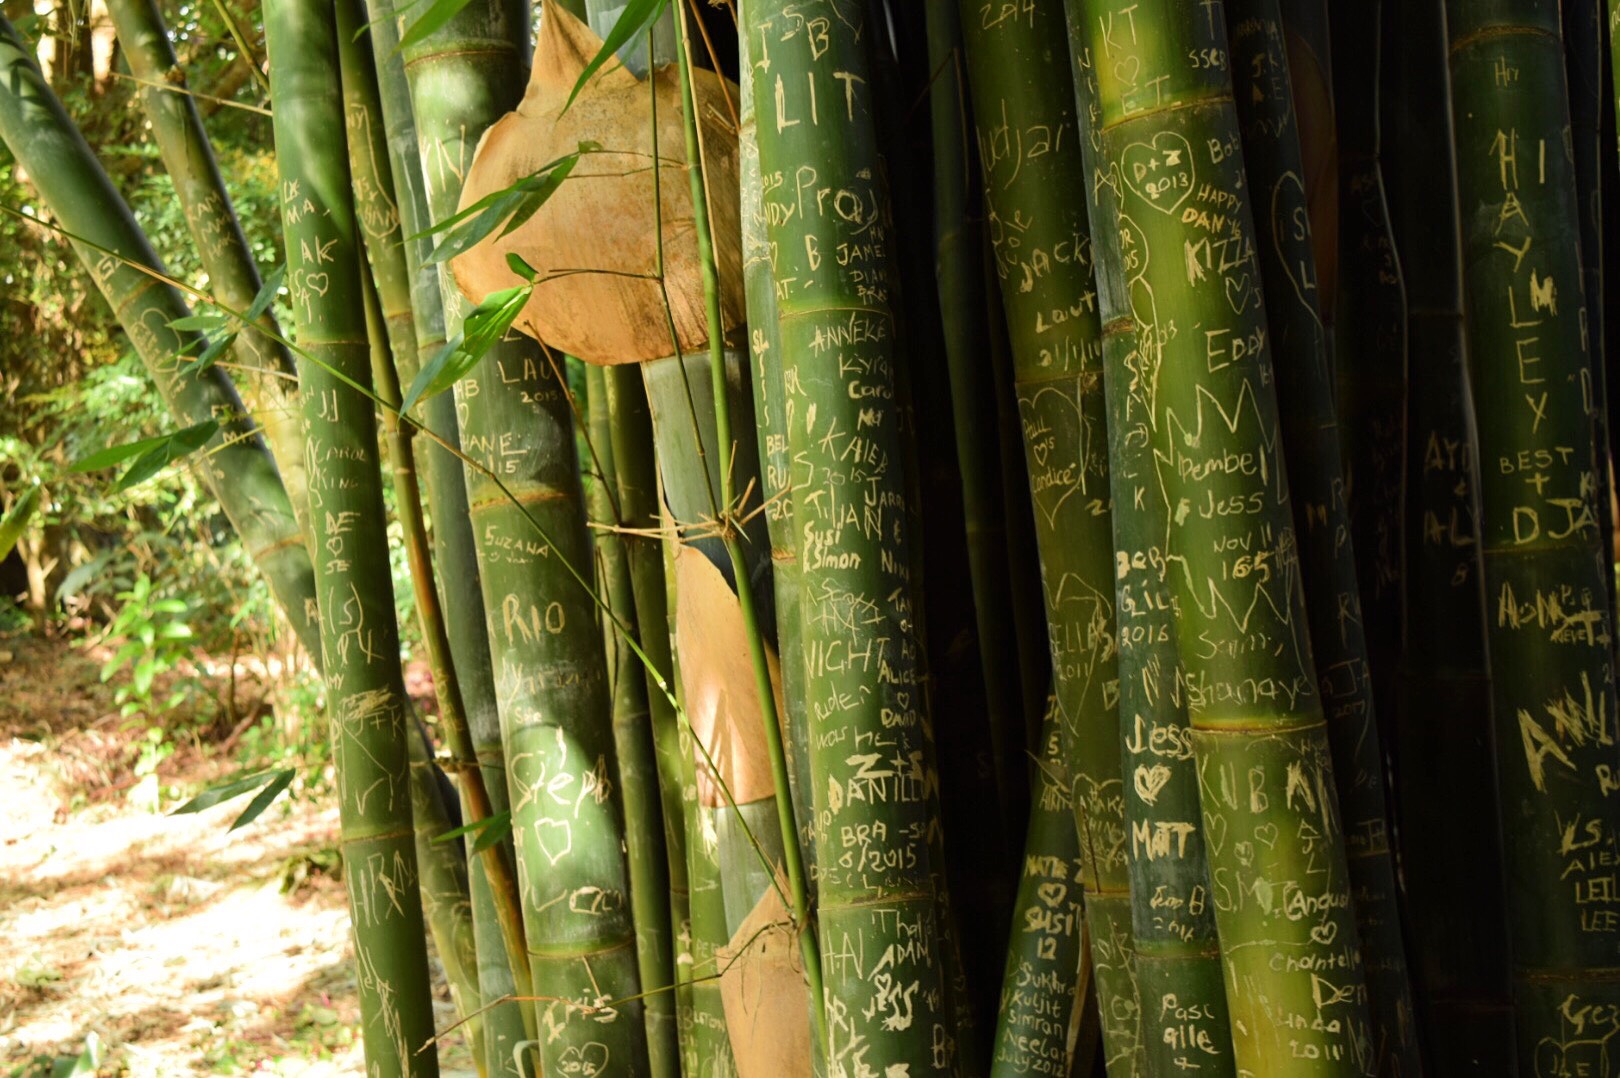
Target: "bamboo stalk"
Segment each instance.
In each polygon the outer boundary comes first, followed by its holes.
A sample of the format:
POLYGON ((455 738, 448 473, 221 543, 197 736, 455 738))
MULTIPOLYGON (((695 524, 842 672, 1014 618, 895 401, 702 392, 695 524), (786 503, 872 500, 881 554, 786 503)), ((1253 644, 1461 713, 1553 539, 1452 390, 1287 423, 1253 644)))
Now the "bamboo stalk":
POLYGON ((1620 928, 1613 901, 1594 901, 1593 874, 1608 875, 1592 859, 1620 833, 1620 809, 1608 791, 1614 733, 1612 613, 1606 601, 1612 566, 1599 529, 1589 406, 1590 372, 1580 321, 1581 270, 1576 176, 1563 142, 1570 120, 1558 8, 1528 1, 1475 6, 1451 1, 1447 5, 1469 366, 1481 459, 1481 535, 1493 684, 1520 1070, 1533 1074, 1549 1052, 1566 1054, 1572 1035, 1563 1017, 1574 1006, 1620 1004, 1620 983, 1611 978, 1620 928))
POLYGON ((795 471, 795 517, 802 573, 801 646, 805 663, 829 1073, 856 1065, 919 1075, 950 1070, 952 1053, 939 922, 931 880, 922 686, 917 683, 919 639, 908 597, 907 504, 892 349, 895 311, 887 279, 889 216, 881 182, 863 10, 839 10, 829 3, 762 2, 745 8, 740 29, 748 35, 756 117, 776 117, 756 131, 770 242, 774 247, 787 449, 795 471), (796 175, 806 186, 796 193, 785 178, 796 175))
MULTIPOLYGON (((465 816, 471 819, 506 813, 509 808, 504 758, 485 614, 462 465, 450 450, 411 426, 409 434, 427 491, 438 593, 470 740, 470 755, 461 758, 463 781, 459 783, 465 816), (474 760, 482 780, 482 797, 465 765, 474 760)), ((421 235, 430 220, 409 86, 399 49, 400 21, 389 0, 368 0, 369 23, 389 163, 410 287, 415 346, 395 353, 401 381, 415 380, 421 356, 434 355, 445 346, 445 317, 437 270, 426 263, 432 240, 421 235)), ((473 857, 469 870, 481 990, 484 999, 533 994, 511 840, 508 835, 473 857)), ((498 1006, 485 1020, 486 1067, 491 1074, 521 1077, 532 1072, 532 1055, 516 1050, 520 1042, 534 1040, 535 1024, 533 1009, 516 1001, 498 1006)), ((431 397, 424 409, 429 428, 459 449, 459 436, 453 395, 431 397)))
MULTIPOLYGON (((631 906, 636 935, 638 969, 642 987, 651 1073, 657 1078, 678 1078, 681 1070, 676 1013, 675 962, 671 930, 670 885, 646 676, 629 645, 629 636, 640 637, 628 552, 618 532, 601 529, 594 538, 598 557, 598 586, 620 623, 606 627, 613 705, 613 733, 624 800, 631 906)), ((615 528, 622 526, 617 500, 617 468, 607 396, 605 367, 584 365, 588 388, 587 407, 591 442, 601 474, 593 475, 587 495, 592 517, 615 528)))
POLYGON ((456 826, 439 780, 442 774, 433 763, 431 745, 420 722, 414 722, 408 740, 414 843, 420 874, 420 889, 423 914, 433 938, 434 948, 443 966, 457 1015, 467 1020, 465 1031, 480 1078, 491 1074, 486 1027, 490 1014, 483 1011, 467 858, 459 840, 437 841, 456 826))
MULTIPOLYGON (((300 360, 307 459, 331 729, 338 769, 342 840, 359 972, 359 991, 368 1070, 377 1075, 437 1075, 431 998, 408 787, 407 710, 389 570, 375 419, 370 399, 316 363, 300 360)), ((362 387, 370 384, 361 259, 346 153, 334 7, 330 0, 275 0, 266 11, 283 224, 288 254, 288 286, 301 348, 362 387)))
MULTIPOLYGON (((1120 759, 1119 711, 1110 685, 1118 676, 1101 332, 1087 236, 1086 203, 1070 195, 1085 188, 1073 76, 1065 53, 1050 46, 1065 34, 1061 7, 1038 3, 1003 19, 965 2, 961 9, 989 231, 1011 340, 1014 375, 1043 582, 1060 733, 1084 868, 1080 877, 1110 1072, 1129 1075, 1142 1066, 1141 1012, 1137 998, 1128 849, 1120 759), (1020 140, 1033 125, 1046 131, 1039 153, 1029 154, 1020 140)), ((1018 1034, 1004 1016, 998 1044, 1018 1034)))
MULTIPOLYGON (((497 344, 459 388, 463 450, 497 472, 518 506, 486 475, 468 470, 467 484, 497 682, 527 940, 540 1012, 541 1070, 588 1064, 619 1074, 647 1068, 647 1046, 636 961, 605 662, 593 596, 573 579, 570 568, 589 580, 589 545, 567 396, 533 342, 516 339, 497 344), (552 540, 536 542, 525 508, 552 540)), ((455 211, 466 166, 483 130, 518 101, 529 50, 527 8, 478 0, 425 40, 405 50, 433 218, 438 222, 455 211)), ((447 325, 462 315, 463 299, 444 276, 447 325)))
MULTIPOLYGON (((1237 1074, 1211 891, 1207 839, 1200 825, 1200 792, 1180 656, 1168 546, 1170 519, 1155 467, 1153 383, 1145 376, 1148 357, 1134 332, 1121 237, 1106 224, 1118 218, 1118 191, 1109 183, 1100 140, 1083 137, 1079 144, 1089 177, 1091 240, 1102 337, 1118 635, 1119 715, 1125 821, 1131 833, 1130 887, 1136 975, 1141 1005, 1143 1073, 1154 1075, 1196 1070, 1215 1075, 1237 1074)), ((1071 53, 1082 130, 1095 130, 1100 114, 1094 58, 1088 50, 1071 53)))
POLYGON ((1124 14, 1113 0, 1070 0, 1070 39, 1090 57, 1098 80, 1098 113, 1082 134, 1096 138, 1117 209, 1097 230, 1117 233, 1128 308, 1109 320, 1114 332, 1134 334, 1160 495, 1168 510, 1167 567, 1191 728, 1238 1073, 1346 1075, 1370 1073, 1372 1045, 1351 887, 1300 577, 1300 556, 1288 508, 1289 491, 1280 456, 1278 412, 1252 211, 1228 66, 1185 59, 1226 55, 1226 29, 1220 7, 1153 0, 1124 14))
POLYGON ((40 197, 62 228, 99 246, 103 252, 75 242, 75 251, 120 321, 175 420, 186 426, 217 418, 222 428, 208 443, 209 456, 200 471, 309 654, 319 657, 320 643, 314 572, 291 503, 271 455, 258 434, 226 372, 216 365, 193 374, 183 358, 200 350, 197 336, 172 329, 170 323, 191 313, 179 290, 160 279, 167 273, 129 209, 41 74, 28 44, 0 16, 0 136, 26 171, 38 179, 40 197))
MULTIPOLYGON (((1389 833, 1383 746, 1396 710, 1392 694, 1400 644, 1401 508, 1405 386, 1404 299, 1382 199, 1375 130, 1365 128, 1377 105, 1374 87, 1363 79, 1344 88, 1353 97, 1338 114, 1338 188, 1343 197, 1337 229, 1340 329, 1337 401, 1331 337, 1325 332, 1310 230, 1310 213, 1282 12, 1275 0, 1234 0, 1231 39, 1235 94, 1247 175, 1268 211, 1256 215, 1258 262, 1265 293, 1293 520, 1322 706, 1325 712, 1375 1028, 1373 1048, 1377 1071, 1415 1073, 1420 1066, 1389 833)), ((1359 12, 1374 40, 1358 37, 1358 49, 1376 54, 1377 9, 1359 12)), ((1341 80, 1358 63, 1334 66, 1341 80)))
MULTIPOLYGON (((187 76, 177 59, 155 0, 111 0, 108 6, 122 51, 135 78, 146 80, 138 93, 163 161, 215 298, 231 309, 246 311, 264 286, 193 98, 183 92, 187 76)), ((269 334, 281 334, 273 313, 267 310, 256 325, 240 327, 232 349, 246 375, 243 384, 249 404, 263 429, 303 534, 309 529, 295 367, 290 352, 269 334)))
MULTIPOLYGON (((1605 150, 1600 121, 1603 110, 1603 5, 1601 0, 1561 0, 1566 75, 1571 111, 1570 144, 1574 158, 1582 265, 1583 324, 1591 374, 1590 400, 1594 432, 1595 486, 1593 497, 1603 549, 1613 551, 1615 527, 1610 474, 1610 429, 1605 331, 1607 322, 1604 300, 1604 202, 1600 172, 1605 150)), ((1611 610, 1615 605, 1614 582, 1611 573, 1609 600, 1611 610)))
POLYGON ((1501 826, 1495 786, 1480 782, 1492 774, 1491 703, 1478 537, 1479 464, 1466 368, 1444 0, 1394 6, 1387 35, 1404 43, 1390 54, 1390 144, 1383 158, 1396 237, 1408 290, 1409 388, 1406 445, 1406 568, 1402 705, 1396 726, 1397 833, 1400 837, 1419 1031, 1428 1051, 1428 1071, 1437 1075, 1512 1075, 1515 1057, 1502 873, 1501 826), (1408 109, 1402 101, 1433 102, 1423 109, 1408 109), (1454 901, 1459 890, 1474 896, 1465 904, 1454 901))
POLYGON ((1028 805, 1029 783, 1023 748, 1023 702, 1011 594, 1004 584, 1009 547, 1004 509, 999 489, 1001 454, 991 370, 985 360, 990 346, 982 249, 985 234, 972 193, 979 179, 967 139, 969 123, 959 11, 949 2, 926 5, 928 61, 936 79, 929 89, 933 155, 934 266, 939 310, 946 323, 943 339, 967 549, 977 649, 986 700, 992 764, 1003 805, 1008 836, 1016 838, 1015 820, 1028 805))
MULTIPOLYGON (((654 667, 668 677, 673 665, 668 627, 669 615, 660 542, 645 533, 659 526, 658 489, 650 416, 640 370, 627 365, 603 369, 619 515, 627 530, 622 537, 634 601, 638 641, 654 667)), ((705 1032, 716 1030, 724 1038, 724 1017, 718 1006, 718 986, 706 985, 700 992, 693 984, 692 919, 687 836, 690 812, 684 797, 695 779, 686 777, 692 766, 690 750, 683 750, 679 722, 669 698, 652 683, 653 672, 642 665, 637 669, 644 680, 662 808, 661 814, 666 855, 671 925, 675 950, 676 1005, 684 1072, 694 1073, 694 1057, 713 1058, 714 1050, 697 1042, 705 1032), (700 997, 716 1009, 700 1017, 693 1012, 700 997)))

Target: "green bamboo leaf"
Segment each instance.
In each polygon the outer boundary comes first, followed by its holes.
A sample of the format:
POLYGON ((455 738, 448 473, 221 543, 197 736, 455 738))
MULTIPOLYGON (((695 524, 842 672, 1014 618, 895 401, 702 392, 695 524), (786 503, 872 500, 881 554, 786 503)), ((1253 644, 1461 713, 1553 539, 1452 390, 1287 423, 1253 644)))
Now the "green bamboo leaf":
POLYGON ((253 821, 269 807, 279 795, 289 787, 296 774, 293 769, 283 769, 272 773, 274 777, 253 799, 227 830, 233 831, 253 821))
POLYGON ((419 238, 449 229, 449 233, 428 256, 425 264, 432 265, 454 257, 470 249, 504 223, 499 235, 505 235, 520 226, 544 205, 577 165, 582 154, 601 151, 601 145, 589 140, 580 142, 576 150, 553 161, 506 187, 485 196, 469 206, 412 238, 419 238))
POLYGON ((0 560, 5 559, 13 550, 37 508, 39 497, 39 488, 33 485, 21 495, 11 509, 0 522, 0 560))
POLYGON ((208 788, 172 811, 170 815, 188 814, 200 812, 259 788, 275 778, 279 772, 267 770, 237 776, 208 788))
POLYGON ((168 466, 201 448, 219 429, 218 421, 208 420, 161 438, 159 443, 139 456, 113 487, 113 493, 121 492, 147 480, 168 466))
MULTIPOLYGON (((448 830, 435 836, 432 841, 436 843, 445 843, 464 836, 488 831, 493 828, 497 833, 494 838, 498 838, 510 832, 510 811, 502 811, 454 829, 448 830)), ((484 839, 482 834, 480 840, 484 839)))
POLYGON ((620 48, 641 32, 650 28, 662 14, 669 0, 630 0, 605 38, 602 46, 578 78, 564 107, 564 114, 586 84, 609 58, 615 55, 620 48))
POLYGON ((410 26, 403 36, 396 50, 403 49, 422 41, 449 22, 457 14, 466 7, 470 0, 436 0, 428 10, 410 26))
POLYGON ((531 283, 492 293, 465 318, 463 331, 455 336, 418 374, 401 404, 400 412, 408 412, 419 401, 447 390, 470 371, 505 334, 525 305, 533 288, 531 283))

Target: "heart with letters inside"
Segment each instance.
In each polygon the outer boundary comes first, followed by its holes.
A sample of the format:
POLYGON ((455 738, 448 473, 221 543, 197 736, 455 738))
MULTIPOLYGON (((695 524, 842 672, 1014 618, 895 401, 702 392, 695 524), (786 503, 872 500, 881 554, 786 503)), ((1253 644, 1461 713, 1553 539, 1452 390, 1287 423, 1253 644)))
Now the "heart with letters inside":
POLYGON ((1148 205, 1166 214, 1174 214, 1192 193, 1195 173, 1192 149, 1186 137, 1172 131, 1159 132, 1151 141, 1131 143, 1123 151, 1121 165, 1124 178, 1128 188, 1148 205))

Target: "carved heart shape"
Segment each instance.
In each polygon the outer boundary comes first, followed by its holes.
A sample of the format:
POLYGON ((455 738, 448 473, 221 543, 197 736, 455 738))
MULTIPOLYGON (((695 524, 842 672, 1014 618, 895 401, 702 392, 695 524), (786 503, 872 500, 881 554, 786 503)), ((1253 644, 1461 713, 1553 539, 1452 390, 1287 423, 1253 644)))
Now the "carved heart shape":
POLYGON ((1040 900, 1049 907, 1055 908, 1065 899, 1068 888, 1064 883, 1049 881, 1038 884, 1037 893, 1040 900))
POLYGON ((1278 827, 1274 824, 1268 823, 1255 827, 1254 836, 1257 841, 1263 844, 1269 849, 1274 848, 1278 835, 1278 827))
POLYGON ((1228 830, 1228 821, 1225 816, 1217 815, 1210 815, 1206 821, 1205 831, 1209 849, 1212 854, 1217 855, 1221 853, 1223 849, 1228 830))
POLYGON ((1077 379, 1044 385, 1031 396, 1019 401, 1021 424, 1025 440, 1028 470, 1034 504, 1048 527, 1055 527, 1060 508, 1074 494, 1083 493, 1089 433, 1078 402, 1079 383, 1077 379))
POLYGON ((310 291, 321 296, 325 296, 329 290, 330 282, 329 273, 307 273, 304 278, 304 284, 310 291))
POLYGON ((1115 79, 1128 88, 1135 88, 1140 74, 1141 60, 1139 56, 1131 55, 1113 64, 1113 72, 1115 79))
POLYGON ((1122 155, 1122 169, 1125 181, 1130 190, 1150 206, 1168 215, 1179 209, 1193 191, 1195 174, 1191 147, 1186 138, 1176 132, 1160 132, 1149 142, 1132 143, 1125 148, 1122 155))
POLYGON ((572 841, 571 824, 566 820, 540 819, 533 824, 534 835, 541 852, 551 865, 556 865, 561 858, 570 852, 572 841))
POLYGON ((1255 291, 1251 283, 1251 276, 1246 273, 1239 277, 1226 277, 1223 282, 1227 301, 1236 314, 1243 314, 1254 297, 1255 291))
POLYGON ((1171 777, 1171 772, 1168 766, 1161 764, 1156 764, 1149 767, 1139 766, 1134 769, 1133 782, 1136 791, 1143 801, 1150 805, 1155 804, 1157 797, 1171 777))
POLYGON ((1334 921, 1327 921, 1314 926, 1310 930, 1310 935, 1313 941, 1325 946, 1333 943, 1337 936, 1338 930, 1338 923, 1334 921))
POLYGON ((608 1048, 599 1042, 591 1042, 583 1046, 570 1045, 559 1055, 559 1069, 562 1074, 579 1078, 593 1078, 605 1072, 610 1056, 608 1048))
POLYGON ((1238 860, 1245 866, 1252 866, 1254 857, 1254 848, 1252 843, 1248 841, 1240 841, 1234 847, 1234 853, 1238 860))

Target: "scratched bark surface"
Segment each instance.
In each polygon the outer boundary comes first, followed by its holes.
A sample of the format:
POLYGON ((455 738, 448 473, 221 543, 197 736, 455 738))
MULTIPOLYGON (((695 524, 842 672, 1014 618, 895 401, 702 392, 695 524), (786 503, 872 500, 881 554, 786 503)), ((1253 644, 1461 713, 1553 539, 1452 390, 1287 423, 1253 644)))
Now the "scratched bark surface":
POLYGON ((1581 328, 1582 288, 1575 172, 1565 141, 1570 123, 1558 5, 1548 0, 1447 3, 1472 400, 1479 419, 1481 534, 1492 672, 1521 1073, 1617 1073, 1620 1059, 1604 1047, 1620 1022, 1620 896, 1611 883, 1620 830, 1620 805, 1614 798, 1616 767, 1611 621, 1606 601, 1609 560, 1601 546, 1590 425, 1590 373, 1581 328))
POLYGON ((1305 1075, 1374 1074, 1372 1035, 1328 741, 1306 619, 1299 551, 1290 517, 1260 265, 1220 5, 1079 0, 1068 5, 1072 38, 1088 52, 1097 74, 1103 181, 1113 187, 1115 229, 1149 414, 1154 467, 1168 519, 1167 566, 1198 777, 1238 1073, 1305 1075))
POLYGON ((1084 868, 1080 880, 1089 927, 1106 1054, 1112 1072, 1131 1074, 1140 1066, 1140 1015, 1137 997, 1118 719, 1118 684, 1107 437, 1102 375, 1102 345, 1084 199, 1073 197, 1085 184, 1072 74, 1062 45, 1065 32, 1061 5, 1044 3, 1013 11, 963 3, 963 37, 974 101, 974 125, 983 173, 987 225, 1012 347, 1013 371, 1041 565, 1058 721, 1084 868))
MULTIPOLYGON (((587 1070, 603 1075, 643 1073, 648 1063, 636 961, 603 644, 594 601, 563 563, 590 579, 591 563, 569 406, 563 389, 535 343, 517 338, 498 345, 456 389, 463 451, 490 470, 523 507, 520 511, 486 474, 467 469, 467 485, 496 679, 524 916, 539 1014, 540 1068, 548 1073, 587 1070), (524 519, 524 509, 544 527, 549 543, 524 519)), ((455 212, 461 184, 481 132, 515 104, 526 69, 528 10, 520 5, 472 3, 426 41, 405 50, 431 212, 437 221, 455 212)), ((466 309, 452 282, 445 290, 447 326, 454 326, 466 309)))
MULTIPOLYGON (((1373 85, 1354 81, 1355 100, 1338 113, 1341 215, 1335 234, 1343 257, 1334 276, 1339 286, 1338 399, 1335 395, 1334 340, 1322 317, 1321 270, 1316 266, 1299 122, 1293 103, 1284 20, 1277 0, 1236 0, 1228 5, 1234 86, 1249 182, 1255 191, 1256 253, 1265 295, 1294 528, 1298 542, 1320 696, 1326 716, 1375 1027, 1374 1050, 1379 1073, 1416 1074, 1419 1064, 1388 823, 1383 735, 1391 719, 1400 640, 1400 504, 1404 417, 1404 304, 1377 168, 1375 132, 1365 129, 1376 107, 1373 85), (1350 118, 1357 122, 1354 156, 1347 151, 1350 118)), ((1378 19, 1364 10, 1355 16, 1369 26, 1376 44, 1378 19)), ((1356 35, 1357 48, 1369 48, 1364 34, 1356 35)))
POLYGON ((908 512, 893 350, 896 303, 888 273, 891 221, 878 150, 864 7, 856 3, 774 1, 745 8, 767 237, 777 251, 773 274, 780 324, 779 352, 763 360, 780 368, 802 582, 801 623, 828 1040, 828 1073, 950 1073, 954 1048, 930 855, 930 785, 936 778, 927 758, 924 687, 919 682, 920 627, 910 603, 908 512))
POLYGON ((362 264, 347 154, 325 152, 344 132, 335 13, 331 0, 278 0, 266 10, 267 45, 271 59, 280 204, 288 258, 287 286, 299 346, 324 365, 301 356, 299 366, 329 722, 336 764, 345 879, 353 924, 367 1070, 378 1075, 437 1075, 437 1055, 427 1044, 434 1034, 409 780, 407 733, 408 713, 388 558, 375 412, 367 396, 337 377, 370 388, 370 350, 361 291, 362 264))
POLYGON ((1117 186, 1106 181, 1094 56, 1082 48, 1073 54, 1091 218, 1103 343, 1113 517, 1114 581, 1119 628, 1120 721, 1126 821, 1130 831, 1132 910, 1141 1011, 1144 1070, 1150 1075, 1196 1069, 1214 1075, 1237 1073, 1210 887, 1207 840, 1202 827, 1197 772, 1176 634, 1176 597, 1168 575, 1169 513, 1158 484, 1153 451, 1153 383, 1134 327, 1125 280, 1129 268, 1116 231, 1107 226, 1117 218, 1117 186))

